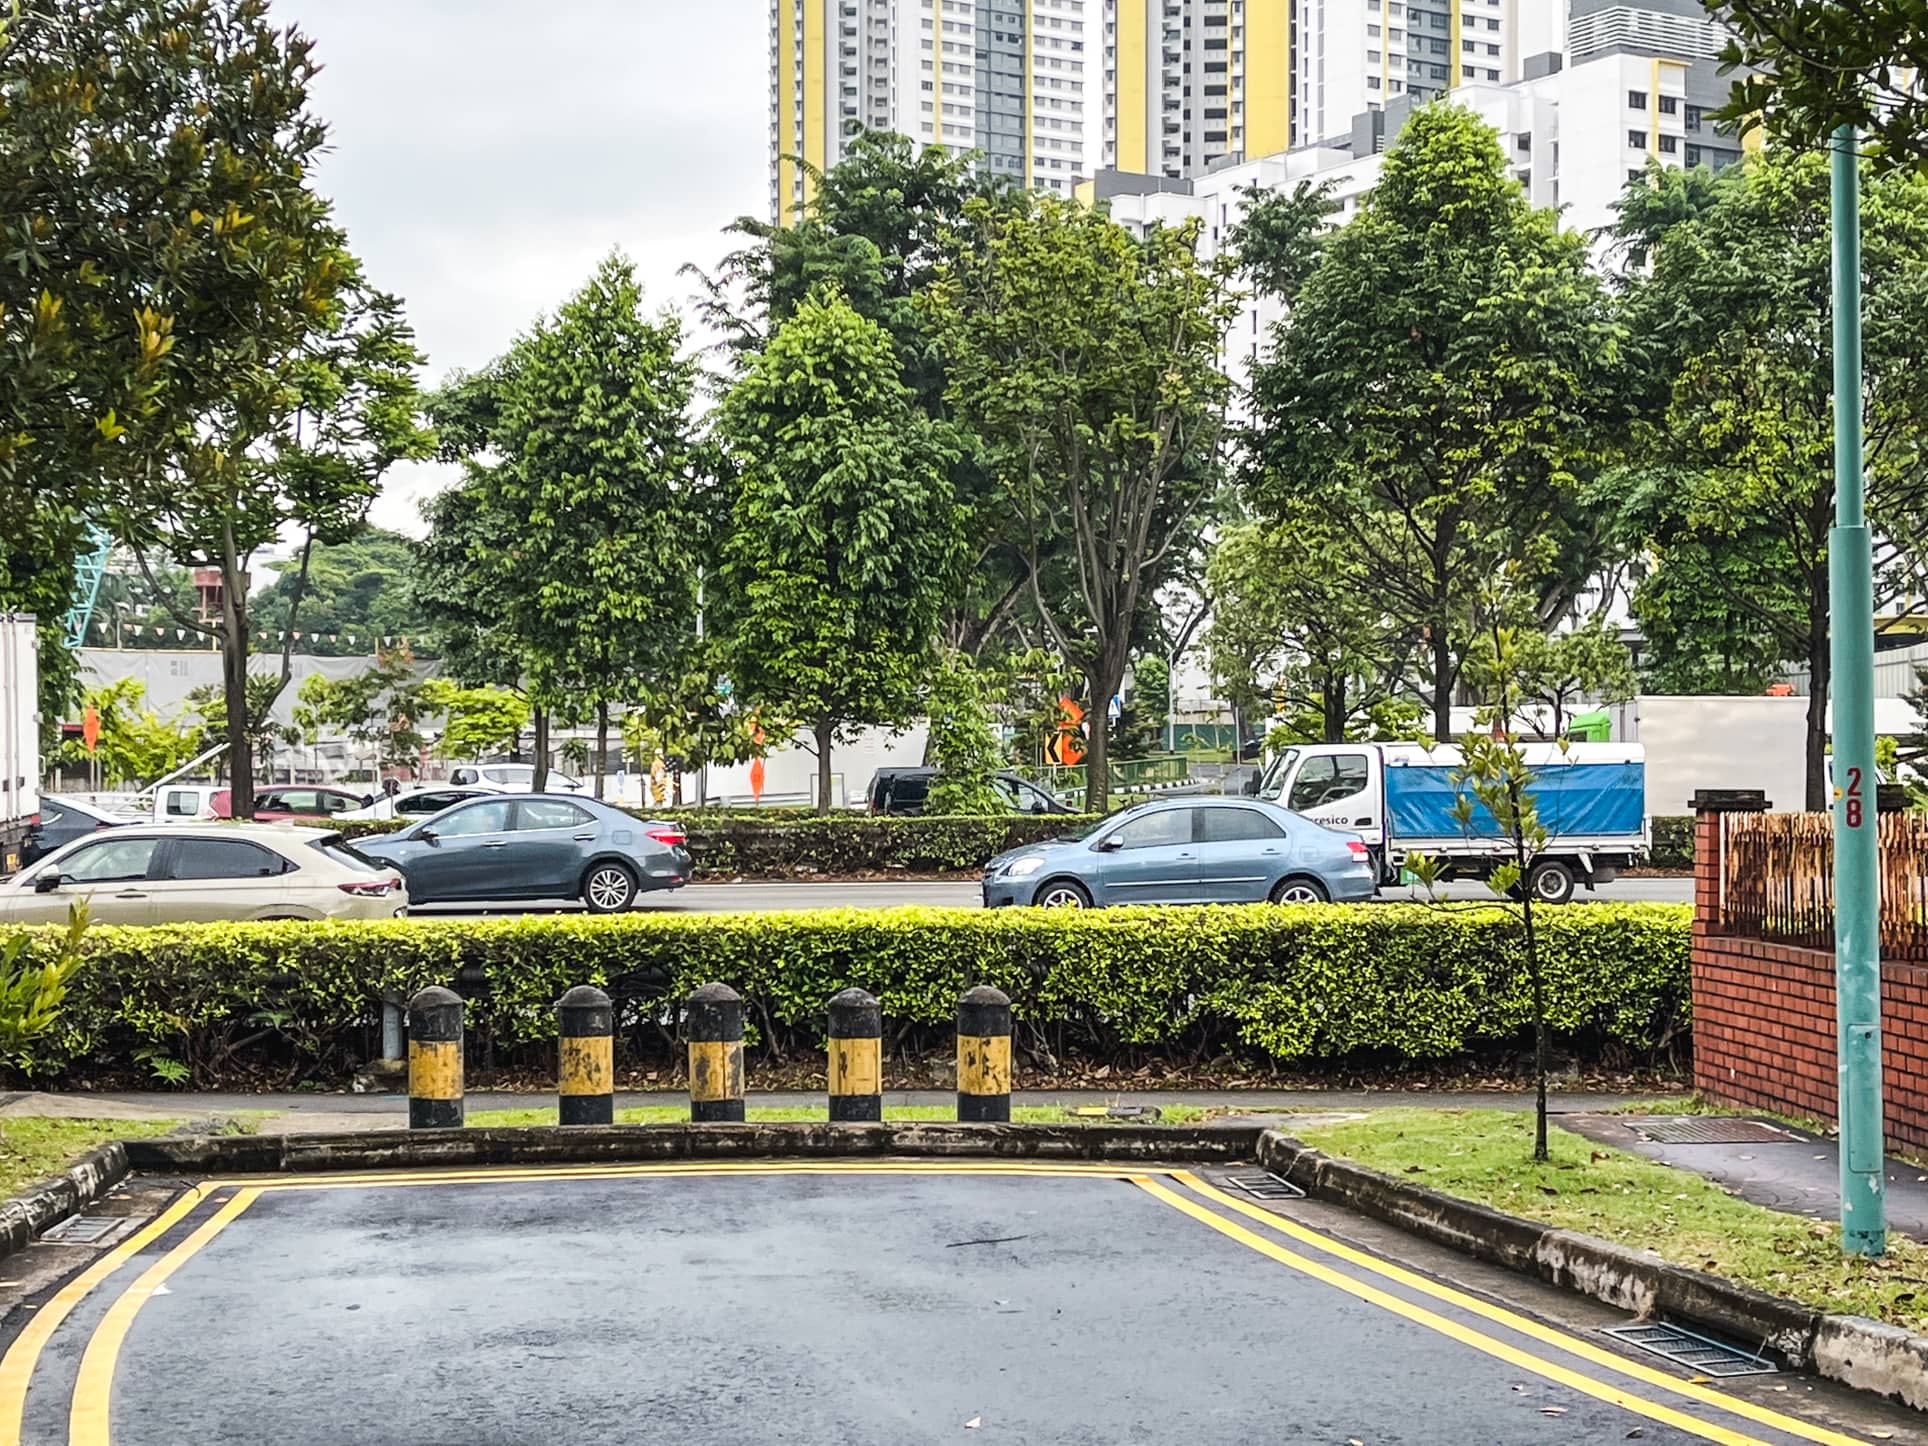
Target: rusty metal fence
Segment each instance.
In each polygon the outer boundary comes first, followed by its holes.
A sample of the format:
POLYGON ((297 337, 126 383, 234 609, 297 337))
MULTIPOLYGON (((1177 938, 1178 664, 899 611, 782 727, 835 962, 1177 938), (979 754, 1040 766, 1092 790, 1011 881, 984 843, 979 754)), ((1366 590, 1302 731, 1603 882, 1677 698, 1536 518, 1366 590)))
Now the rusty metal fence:
MULTIPOLYGON (((1723 815, 1721 922, 1723 933, 1831 951, 1835 928, 1832 818, 1823 813, 1736 813, 1723 815)), ((1928 817, 1911 813, 1888 813, 1878 819, 1881 860, 1880 952, 1885 960, 1928 962, 1928 817)))

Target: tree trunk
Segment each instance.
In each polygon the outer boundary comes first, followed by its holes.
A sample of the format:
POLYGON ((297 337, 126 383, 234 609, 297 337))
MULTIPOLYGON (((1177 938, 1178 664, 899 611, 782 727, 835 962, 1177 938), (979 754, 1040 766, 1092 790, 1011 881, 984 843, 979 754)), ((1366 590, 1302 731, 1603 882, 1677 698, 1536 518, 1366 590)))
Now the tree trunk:
POLYGON ((1809 812, 1825 812, 1832 806, 1827 782, 1827 706, 1831 683, 1831 658, 1828 632, 1824 621, 1811 627, 1808 643, 1810 686, 1806 723, 1805 794, 1804 807, 1809 812))
POLYGON ((816 724, 814 731, 817 760, 817 800, 816 811, 821 815, 827 815, 831 810, 832 771, 831 766, 831 751, 834 723, 830 720, 823 720, 816 724))
POLYGON ((1322 693, 1323 713, 1323 742, 1336 744, 1345 742, 1345 727, 1348 710, 1348 700, 1346 682, 1342 674, 1329 673, 1322 693))
POLYGON ((1537 949, 1536 922, 1529 874, 1523 871, 1521 878, 1525 944, 1532 995, 1535 1036, 1536 1114, 1534 1160, 1544 1162, 1548 1157, 1547 1093, 1550 1064, 1550 1046, 1546 1012, 1544 980, 1537 949))
POLYGON ((245 599, 232 599, 233 581, 224 571, 224 634, 221 639, 231 818, 252 820, 254 807, 253 766, 248 691, 248 640, 245 599))
POLYGON ((593 796, 599 801, 605 798, 605 787, 604 778, 607 771, 609 714, 607 702, 599 701, 597 705, 597 728, 593 796))
POLYGON ((540 793, 546 791, 549 771, 550 725, 549 711, 545 707, 537 706, 532 708, 532 721, 534 740, 532 791, 540 793))
POLYGON ((1434 739, 1440 743, 1450 743, 1453 738, 1451 719, 1451 709, 1453 688, 1450 641, 1446 628, 1436 623, 1432 639, 1434 679, 1433 683, 1434 739))

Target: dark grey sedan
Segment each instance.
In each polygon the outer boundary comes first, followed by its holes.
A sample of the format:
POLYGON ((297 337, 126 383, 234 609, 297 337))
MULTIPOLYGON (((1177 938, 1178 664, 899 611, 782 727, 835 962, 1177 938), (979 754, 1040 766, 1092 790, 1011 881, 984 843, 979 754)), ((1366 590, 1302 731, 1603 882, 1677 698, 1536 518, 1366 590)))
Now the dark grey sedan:
POLYGON ((646 821, 596 800, 577 795, 507 794, 464 802, 390 835, 354 841, 358 852, 403 870, 411 904, 474 901, 580 898, 591 913, 614 913, 630 908, 641 892, 681 887, 688 882, 693 865, 683 829, 674 823, 646 821))

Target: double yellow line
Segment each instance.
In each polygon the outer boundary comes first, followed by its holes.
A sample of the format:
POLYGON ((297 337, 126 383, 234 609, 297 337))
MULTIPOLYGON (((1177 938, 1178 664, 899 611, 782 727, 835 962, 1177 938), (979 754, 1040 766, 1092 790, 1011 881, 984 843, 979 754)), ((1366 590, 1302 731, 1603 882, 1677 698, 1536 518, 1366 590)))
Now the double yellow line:
POLYGON ((119 1353, 140 1309, 161 1285, 265 1193, 294 1189, 380 1188, 558 1179, 603 1179, 650 1176, 809 1174, 924 1174, 1125 1179, 1154 1199, 1274 1262, 1527 1372, 1721 1446, 1773 1446, 1762 1439, 1701 1418, 1507 1341, 1352 1273, 1363 1272, 1625 1379, 1818 1446, 1862 1446, 1857 1439, 1669 1374, 1384 1260, 1223 1192, 1186 1170, 1149 1172, 1130 1167, 1020 1161, 876 1161, 688 1162, 275 1177, 196 1186, 57 1292, 25 1326, 0 1363, 0 1446, 20 1446, 28 1388, 44 1347, 77 1306, 111 1276, 187 1218, 219 1189, 235 1191, 187 1236, 148 1266, 109 1307, 83 1352, 69 1413, 69 1446, 109 1446, 113 1375, 119 1353), (1281 1244, 1275 1235, 1290 1239, 1350 1268, 1344 1269, 1281 1244), (1270 1233, 1261 1235, 1226 1214, 1247 1217, 1270 1233))

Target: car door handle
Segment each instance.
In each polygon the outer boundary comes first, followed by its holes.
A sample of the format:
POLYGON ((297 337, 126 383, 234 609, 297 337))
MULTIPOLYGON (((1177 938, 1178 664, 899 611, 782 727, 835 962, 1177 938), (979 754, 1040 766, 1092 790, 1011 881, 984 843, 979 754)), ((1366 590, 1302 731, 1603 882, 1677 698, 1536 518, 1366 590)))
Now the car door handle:
POLYGON ((1191 859, 1196 856, 1192 853, 1188 851, 1179 853, 1176 857, 1180 859, 1191 859))
POLYGON ((480 846, 485 849, 499 849, 507 847, 507 840, 490 840, 483 842, 480 846))
POLYGON ((572 835, 573 841, 582 842, 592 842, 596 839, 597 834, 593 832, 579 833, 572 835))
POLYGON ((116 894, 115 897, 122 900, 137 900, 144 899, 148 896, 143 892, 135 891, 124 891, 116 894))
POLYGON ((1354 826, 1372 826, 1374 822, 1373 818, 1369 817, 1362 817, 1354 820, 1354 826))
POLYGON ((1266 847, 1261 850, 1262 855, 1274 856, 1279 855, 1282 851, 1276 847, 1266 847))

